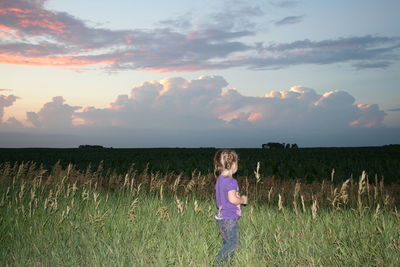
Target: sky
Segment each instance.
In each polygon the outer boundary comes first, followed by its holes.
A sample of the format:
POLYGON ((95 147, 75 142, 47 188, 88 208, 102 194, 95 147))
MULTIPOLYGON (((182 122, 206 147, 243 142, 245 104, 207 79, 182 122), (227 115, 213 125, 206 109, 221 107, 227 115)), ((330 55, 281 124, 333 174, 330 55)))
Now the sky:
POLYGON ((241 0, 221 1, 150 0, 144 1, 114 0, 80 1, 76 0, 1 0, 0 5, 0 147, 76 147, 82 144, 93 144, 116 147, 259 147, 266 142, 295 143, 302 147, 357 146, 376 146, 400 143, 400 22, 398 18, 399 0, 316 1, 241 0))

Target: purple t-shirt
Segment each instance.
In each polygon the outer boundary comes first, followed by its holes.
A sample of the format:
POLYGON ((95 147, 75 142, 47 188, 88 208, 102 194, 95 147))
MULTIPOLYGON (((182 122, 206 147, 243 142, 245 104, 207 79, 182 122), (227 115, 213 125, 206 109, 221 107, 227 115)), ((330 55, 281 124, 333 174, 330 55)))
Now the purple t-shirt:
POLYGON ((215 186, 216 201, 217 209, 216 215, 216 219, 237 219, 241 217, 241 212, 240 205, 235 205, 230 202, 228 198, 228 192, 232 190, 239 192, 239 189, 237 181, 231 177, 228 177, 220 175, 217 179, 215 186))

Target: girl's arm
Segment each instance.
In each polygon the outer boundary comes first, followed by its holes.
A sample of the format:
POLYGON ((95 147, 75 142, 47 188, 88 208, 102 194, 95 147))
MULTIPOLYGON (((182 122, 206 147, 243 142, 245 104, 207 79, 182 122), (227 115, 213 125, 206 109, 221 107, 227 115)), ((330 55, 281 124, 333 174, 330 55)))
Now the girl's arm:
POLYGON ((235 205, 243 204, 247 204, 247 196, 239 196, 239 193, 235 190, 232 190, 228 191, 228 198, 229 202, 230 202, 235 205))

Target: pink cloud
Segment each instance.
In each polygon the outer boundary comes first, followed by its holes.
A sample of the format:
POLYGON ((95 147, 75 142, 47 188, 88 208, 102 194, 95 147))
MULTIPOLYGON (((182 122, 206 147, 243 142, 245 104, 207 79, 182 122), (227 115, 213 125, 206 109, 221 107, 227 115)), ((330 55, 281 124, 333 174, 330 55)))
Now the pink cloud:
MULTIPOLYGON (((28 65, 47 66, 83 66, 99 64, 112 64, 116 61, 112 59, 98 60, 89 59, 73 57, 58 57, 56 56, 52 57, 48 56, 38 57, 32 57, 16 55, 0 54, 0 64, 28 65)), ((35 52, 32 49, 31 52, 35 52)))
POLYGON ((47 19, 35 20, 25 19, 19 21, 19 26, 23 27, 21 28, 26 28, 32 26, 37 26, 42 28, 46 28, 59 33, 63 33, 67 32, 66 27, 67 29, 67 26, 61 22, 57 21, 52 21, 47 19))
POLYGON ((251 113, 249 117, 247 119, 252 122, 256 121, 264 116, 262 115, 264 114, 262 114, 258 112, 254 112, 256 113, 251 113))
POLYGON ((350 123, 351 126, 357 128, 371 128, 382 127, 383 125, 383 121, 386 114, 384 111, 380 110, 378 105, 374 104, 358 104, 357 107, 358 119, 351 122, 350 123))

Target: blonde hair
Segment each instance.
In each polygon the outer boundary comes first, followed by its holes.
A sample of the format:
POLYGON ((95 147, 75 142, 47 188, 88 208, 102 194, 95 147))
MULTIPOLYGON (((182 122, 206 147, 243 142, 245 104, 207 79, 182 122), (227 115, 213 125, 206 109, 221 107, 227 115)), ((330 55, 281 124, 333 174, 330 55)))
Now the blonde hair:
POLYGON ((232 150, 225 149, 223 150, 218 150, 215 155, 214 158, 214 173, 216 176, 222 172, 224 170, 230 170, 235 163, 238 164, 239 157, 238 156, 236 152, 232 150))

